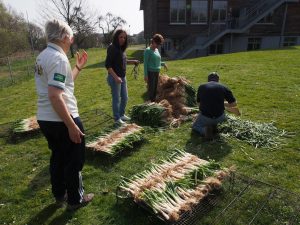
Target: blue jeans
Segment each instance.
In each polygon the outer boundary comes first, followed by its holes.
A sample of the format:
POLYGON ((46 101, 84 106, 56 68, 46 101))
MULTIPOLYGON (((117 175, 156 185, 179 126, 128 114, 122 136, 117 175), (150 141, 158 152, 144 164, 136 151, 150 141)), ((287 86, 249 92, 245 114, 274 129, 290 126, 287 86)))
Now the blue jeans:
POLYGON ((107 81, 110 87, 111 87, 112 99, 112 107, 114 119, 116 121, 125 114, 125 109, 127 104, 128 98, 127 84, 126 77, 122 78, 122 83, 117 83, 114 79, 112 75, 108 75, 107 77, 107 81))
POLYGON ((222 122, 226 120, 225 113, 223 113, 220 117, 214 118, 210 118, 205 116, 200 113, 199 114, 195 122, 193 123, 192 128, 194 130, 198 132, 202 135, 206 134, 205 133, 205 127, 211 125, 217 125, 217 124, 222 122))

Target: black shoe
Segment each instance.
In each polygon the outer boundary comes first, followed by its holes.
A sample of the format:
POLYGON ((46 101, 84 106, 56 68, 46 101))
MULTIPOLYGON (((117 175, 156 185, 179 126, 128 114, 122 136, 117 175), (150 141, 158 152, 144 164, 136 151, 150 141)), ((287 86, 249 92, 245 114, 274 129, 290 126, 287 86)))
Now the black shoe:
POLYGON ((80 208, 85 206, 90 202, 91 202, 94 197, 94 194, 93 193, 89 193, 89 194, 83 196, 82 202, 81 203, 72 205, 68 204, 67 209, 68 211, 72 211, 80 208))
POLYGON ((64 207, 66 203, 68 197, 66 192, 66 194, 62 197, 58 197, 54 198, 56 199, 55 205, 56 204, 57 207, 64 207))
POLYGON ((212 140, 213 138, 213 126, 209 125, 205 127, 205 135, 204 136, 206 140, 212 140))
POLYGON ((212 125, 213 129, 213 135, 215 135, 219 132, 218 131, 217 125, 212 125))

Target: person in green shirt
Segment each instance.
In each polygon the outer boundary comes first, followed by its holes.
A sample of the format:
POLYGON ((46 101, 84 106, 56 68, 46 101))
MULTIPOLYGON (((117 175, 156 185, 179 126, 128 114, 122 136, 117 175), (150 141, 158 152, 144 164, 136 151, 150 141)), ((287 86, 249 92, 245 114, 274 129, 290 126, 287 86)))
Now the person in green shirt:
POLYGON ((161 61, 161 56, 159 51, 158 48, 162 44, 164 40, 163 36, 159 34, 155 34, 151 39, 151 43, 149 47, 145 49, 144 54, 144 79, 147 84, 147 90, 149 99, 151 102, 155 102, 156 96, 159 73, 162 66, 167 70, 167 64, 161 61))

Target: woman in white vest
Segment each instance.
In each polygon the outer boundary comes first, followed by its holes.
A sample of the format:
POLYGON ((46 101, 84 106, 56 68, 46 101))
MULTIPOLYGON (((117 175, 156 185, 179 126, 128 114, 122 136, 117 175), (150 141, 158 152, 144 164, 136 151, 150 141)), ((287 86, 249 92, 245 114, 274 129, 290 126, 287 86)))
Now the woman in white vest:
POLYGON ((85 143, 83 126, 79 116, 76 99, 74 95, 74 82, 83 67, 86 64, 88 56, 84 50, 83 54, 76 53, 76 65, 72 70, 66 54, 67 54, 74 39, 72 29, 65 23, 58 20, 47 21, 46 28, 46 36, 48 43, 47 48, 40 53, 36 60, 35 75, 35 79, 38 98, 38 104, 37 119, 41 129, 48 142, 48 146, 51 150, 50 169, 52 192, 58 205, 62 205, 67 202, 67 209, 72 210, 84 206, 92 200, 95 194, 84 194, 81 173, 84 163, 85 143))

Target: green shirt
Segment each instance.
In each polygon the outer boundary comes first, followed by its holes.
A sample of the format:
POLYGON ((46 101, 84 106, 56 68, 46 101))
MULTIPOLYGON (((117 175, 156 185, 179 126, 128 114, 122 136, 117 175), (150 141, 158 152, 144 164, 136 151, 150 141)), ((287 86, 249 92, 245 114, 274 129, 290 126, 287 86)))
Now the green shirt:
POLYGON ((161 62, 161 56, 157 48, 154 50, 150 49, 150 47, 149 47, 145 49, 144 54, 144 76, 147 77, 148 75, 148 71, 153 72, 159 72, 161 68, 161 66, 163 66, 166 64, 163 62, 161 62))

